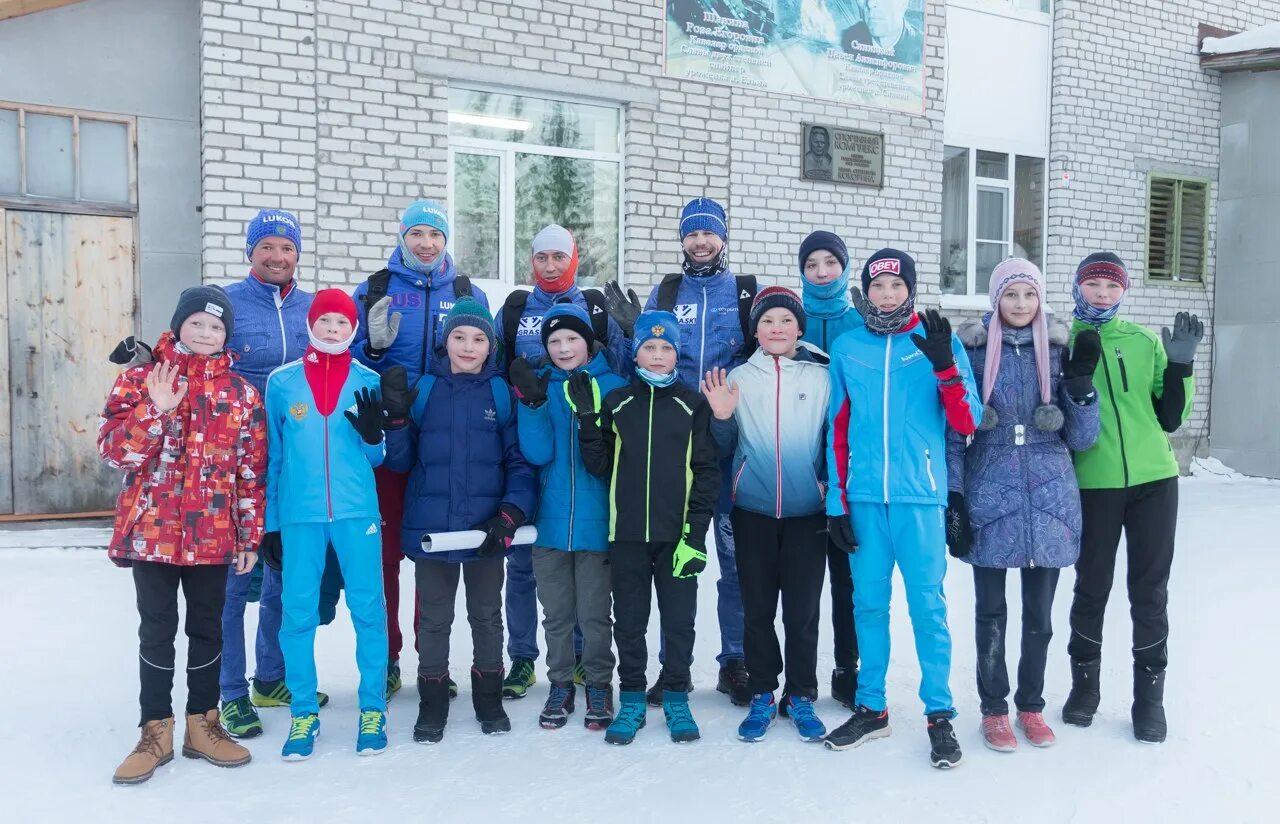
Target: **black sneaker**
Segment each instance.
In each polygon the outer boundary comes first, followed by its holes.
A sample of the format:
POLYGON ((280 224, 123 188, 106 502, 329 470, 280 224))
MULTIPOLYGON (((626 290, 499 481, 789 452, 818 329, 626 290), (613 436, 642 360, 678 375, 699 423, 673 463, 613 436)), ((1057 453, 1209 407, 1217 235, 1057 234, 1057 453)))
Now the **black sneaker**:
POLYGON ((574 711, 576 689, 572 682, 565 683, 551 682, 548 697, 539 716, 539 725, 545 729, 558 729, 565 726, 569 715, 574 711))
POLYGON ((856 698, 858 675, 858 669, 837 668, 832 671, 831 688, 831 697, 847 709, 852 709, 856 698))
POLYGON ((931 744, 930 758, 932 766, 941 769, 948 769, 958 765, 962 759, 962 753, 950 721, 951 713, 934 713, 928 716, 928 732, 931 744))
POLYGON ((745 707, 750 705, 752 697, 748 681, 748 673, 744 661, 740 659, 731 659, 720 668, 716 690, 729 696, 731 701, 735 706, 745 707))
POLYGON ((1068 724, 1081 727, 1090 727, 1100 704, 1100 661, 1081 661, 1072 659, 1071 664, 1072 686, 1062 711, 1063 721, 1068 724))
POLYGON ((824 746, 828 749, 838 751, 856 747, 871 740, 888 737, 891 733, 887 711, 875 711, 863 706, 858 706, 851 717, 843 724, 828 734, 824 739, 824 746))

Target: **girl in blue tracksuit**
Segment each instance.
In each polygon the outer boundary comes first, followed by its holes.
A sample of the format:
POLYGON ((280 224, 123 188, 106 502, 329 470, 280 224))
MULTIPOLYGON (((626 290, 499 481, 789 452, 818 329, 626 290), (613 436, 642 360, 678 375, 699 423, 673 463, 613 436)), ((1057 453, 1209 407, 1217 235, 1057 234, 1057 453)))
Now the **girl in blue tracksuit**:
POLYGON ((585 673, 587 707, 583 723, 588 729, 603 730, 613 720, 612 681, 613 668, 609 549, 609 482, 588 472, 581 456, 577 411, 566 389, 571 375, 593 386, 597 398, 627 383, 611 370, 602 347, 598 346, 587 312, 573 303, 555 304, 540 322, 545 359, 537 368, 521 357, 511 364, 511 382, 520 400, 518 415, 519 438, 525 458, 538 469, 540 495, 537 518, 538 540, 532 551, 532 568, 538 581, 537 596, 543 607, 550 689, 539 723, 546 728, 563 727, 574 708, 574 620, 582 631, 581 664, 585 673))
POLYGON ((822 587, 827 555, 824 473, 827 409, 830 389, 826 354, 798 340, 807 322, 798 294, 776 285, 759 291, 749 316, 759 347, 747 362, 729 373, 709 371, 702 387, 713 412, 711 431, 722 456, 733 455, 732 519, 737 540, 736 560, 743 594, 745 621, 744 646, 752 696, 750 711, 737 732, 747 742, 761 740, 779 713, 791 719, 804 741, 820 741, 827 731, 813 709, 817 696, 817 647, 822 587), (784 657, 774 628, 779 599, 786 633, 784 657), (785 666, 786 684, 780 703, 773 696, 785 666))
POLYGON ((932 765, 943 769, 958 764, 962 755, 949 720, 955 715, 949 684, 951 646, 943 587, 946 565, 944 512, 947 503, 946 426, 961 434, 973 434, 983 409, 975 388, 967 355, 945 319, 932 309, 917 316, 914 305, 916 274, 914 260, 903 252, 884 248, 869 259, 862 272, 864 326, 843 334, 832 346, 830 372, 832 385, 828 442, 829 485, 827 492, 828 526, 833 540, 851 555, 855 617, 861 660, 854 716, 828 736, 827 747, 841 750, 890 733, 884 685, 889 658, 889 609, 895 563, 903 577, 922 675, 920 695, 927 711, 932 765))
MULTIPOLYGON (((863 326, 863 319, 850 300, 850 263, 846 244, 837 234, 816 230, 803 240, 799 249, 799 264, 806 324, 801 339, 828 354, 836 340, 847 331, 863 326)), ((828 566, 830 577, 831 616, 835 666, 832 673, 831 696, 847 708, 852 709, 857 687, 858 667, 857 637, 853 619, 853 586, 847 553, 828 540, 828 566)))
POLYGON ((292 695, 292 725, 281 754, 287 761, 310 758, 319 729, 314 643, 321 581, 328 544, 336 551, 346 585, 346 600, 356 632, 356 657, 360 672, 358 754, 375 754, 385 749, 386 619, 382 588, 379 517, 372 470, 384 460, 383 418, 377 392, 378 375, 352 359, 349 349, 358 321, 354 302, 341 290, 331 288, 317 293, 309 309, 310 343, 302 359, 276 369, 268 379, 266 395, 269 445, 266 528, 262 552, 267 561, 283 568, 283 616, 279 639, 285 662, 285 681, 292 695))

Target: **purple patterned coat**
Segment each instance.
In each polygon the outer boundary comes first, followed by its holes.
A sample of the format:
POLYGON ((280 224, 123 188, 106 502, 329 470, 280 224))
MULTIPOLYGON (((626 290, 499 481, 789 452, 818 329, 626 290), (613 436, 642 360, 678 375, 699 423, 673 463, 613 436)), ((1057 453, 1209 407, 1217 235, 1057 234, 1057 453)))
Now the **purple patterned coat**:
MULTIPOLYGON (((976 566, 992 568, 1067 567, 1078 559, 1081 533, 1081 506, 1070 451, 1088 449, 1098 437, 1099 419, 1096 393, 1083 404, 1070 398, 1062 386, 1062 368, 1069 332, 1065 323, 1049 320, 1050 371, 1056 408, 1037 409, 1041 404, 1030 328, 1005 329, 998 377, 987 406, 983 424, 995 419, 995 427, 976 431, 967 447, 965 438, 949 429, 947 452, 949 490, 964 492, 974 536, 972 552, 962 559, 976 566)), ((981 387, 985 368, 987 317, 963 323, 957 334, 968 350, 976 382, 981 387)))

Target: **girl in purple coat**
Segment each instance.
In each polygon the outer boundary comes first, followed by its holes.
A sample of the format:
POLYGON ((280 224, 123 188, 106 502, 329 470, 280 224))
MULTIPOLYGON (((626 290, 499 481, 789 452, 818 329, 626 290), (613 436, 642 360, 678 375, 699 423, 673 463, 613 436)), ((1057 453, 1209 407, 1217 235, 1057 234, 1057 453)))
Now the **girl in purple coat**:
POLYGON ((1052 635, 1051 610, 1060 569, 1075 563, 1079 553, 1081 530, 1080 497, 1069 451, 1091 447, 1099 431, 1097 399, 1092 380, 1102 344, 1094 333, 1079 334, 1073 351, 1068 353, 1069 328, 1060 321, 1048 322, 1043 306, 1044 284, 1040 271, 1029 261, 1012 257, 995 268, 990 279, 991 314, 961 325, 957 335, 968 350, 984 405, 981 424, 969 443, 953 430, 948 432, 947 465, 949 474, 948 539, 951 553, 973 565, 976 598, 977 684, 981 703, 983 739, 989 748, 1010 753, 1018 746, 1008 716, 1009 681, 1005 661, 1006 569, 1020 569, 1022 588, 1022 647, 1015 697, 1017 724, 1033 747, 1052 746, 1056 737, 1043 719, 1043 685, 1047 648, 1052 635))

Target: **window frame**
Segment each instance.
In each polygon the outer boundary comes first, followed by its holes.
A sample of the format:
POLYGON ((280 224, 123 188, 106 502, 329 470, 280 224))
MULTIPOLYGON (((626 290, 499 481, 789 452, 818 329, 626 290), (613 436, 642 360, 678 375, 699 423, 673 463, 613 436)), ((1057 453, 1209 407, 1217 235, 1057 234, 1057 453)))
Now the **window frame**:
POLYGON ((1144 263, 1146 280, 1150 284, 1165 286, 1203 289, 1208 276, 1210 252, 1209 248, 1210 212, 1212 204, 1211 192, 1212 180, 1206 177, 1168 172, 1148 171, 1146 177, 1144 248, 1144 263), (1153 185, 1156 180, 1170 181, 1174 184, 1172 201, 1174 210, 1169 220, 1173 223, 1173 236, 1179 239, 1174 245, 1173 265, 1168 275, 1153 275, 1151 266, 1152 196, 1153 185), (1203 188, 1204 218, 1201 240, 1200 270, 1196 278, 1181 277, 1181 241, 1182 185, 1187 182, 1201 184, 1203 188))
MULTIPOLYGON (((612 109, 618 112, 618 152, 610 152, 554 147, 537 144, 448 135, 447 202, 451 226, 457 226, 456 204, 455 157, 458 153, 498 156, 500 160, 498 235, 499 239, 499 255, 498 278, 481 278, 481 282, 495 283, 508 291, 527 287, 516 282, 515 232, 516 157, 519 153, 617 163, 618 181, 616 270, 620 284, 625 282, 624 266, 626 194, 625 131, 626 105, 615 102, 535 90, 467 84, 451 87, 458 90, 493 93, 573 104, 581 104, 612 109)), ((447 246, 450 255, 454 250, 454 237, 450 236, 447 246)))
POLYGON ((0 101, 0 109, 17 112, 18 118, 18 146, 19 194, 0 193, 0 208, 11 208, 20 210, 133 217, 138 214, 138 167, 137 122, 135 116, 4 101, 0 101), (127 138, 129 203, 117 203, 80 199, 82 181, 81 174, 80 124, 82 120, 121 124, 127 128, 127 138), (72 159, 73 191, 72 199, 30 194, 28 188, 27 139, 26 118, 28 114, 43 115, 67 118, 72 120, 72 159))

